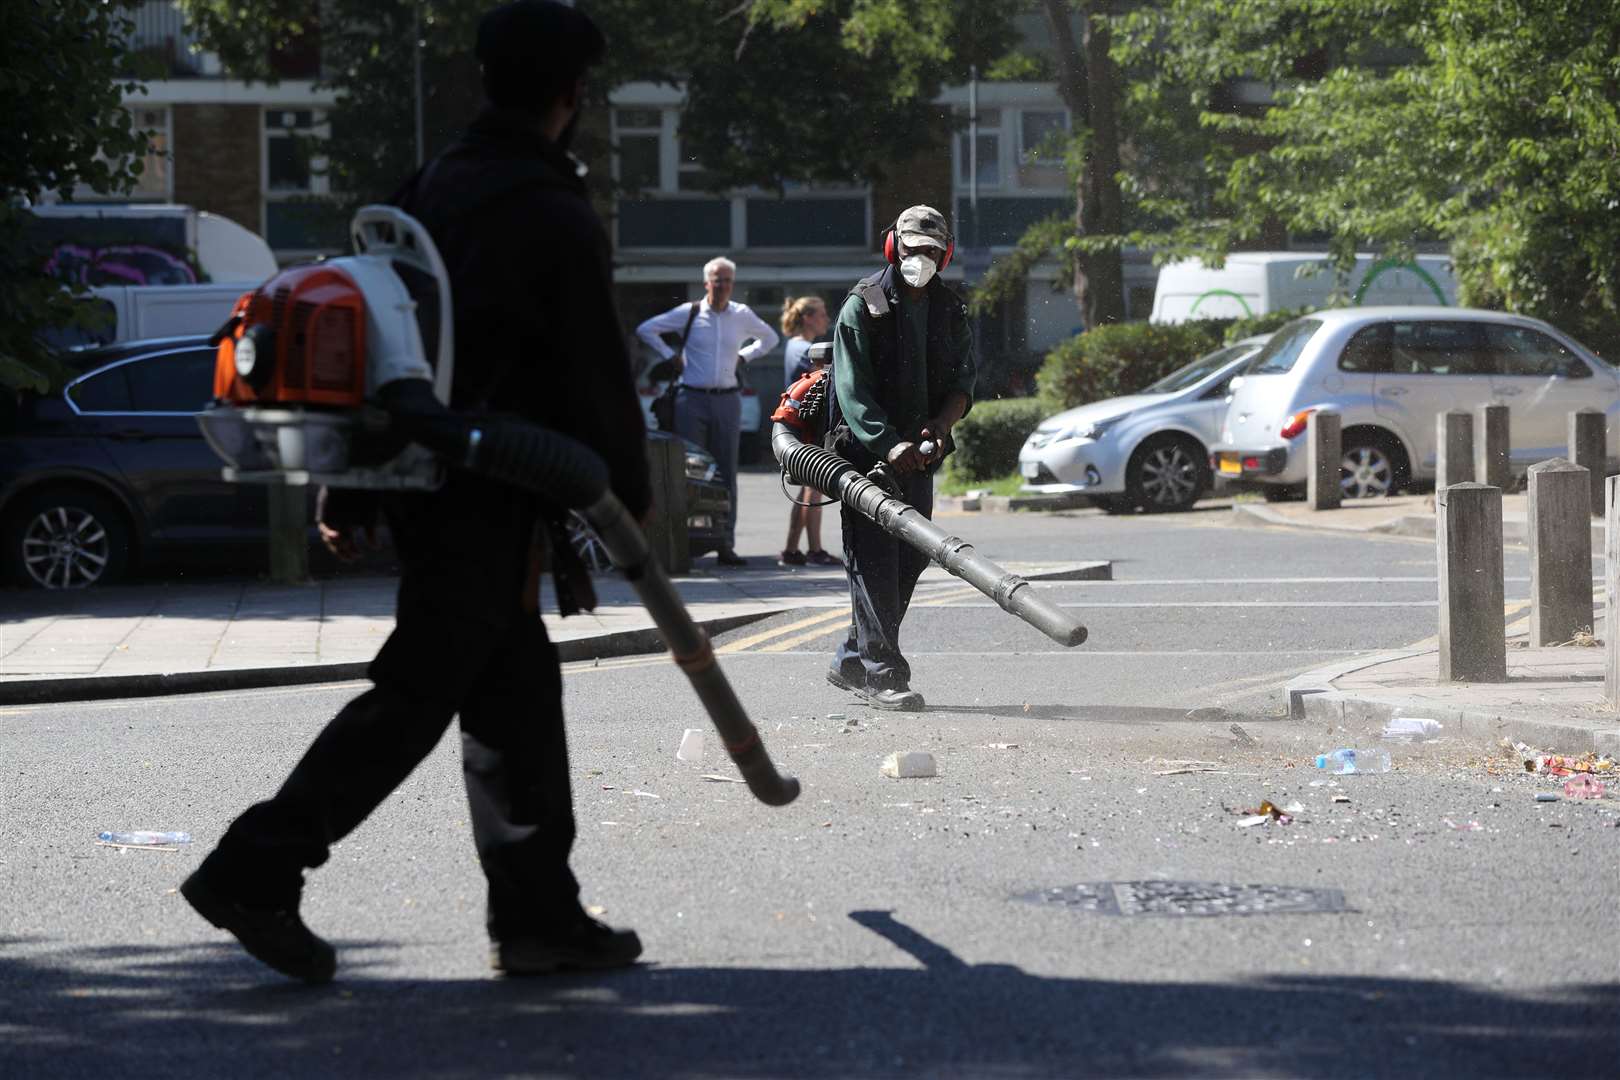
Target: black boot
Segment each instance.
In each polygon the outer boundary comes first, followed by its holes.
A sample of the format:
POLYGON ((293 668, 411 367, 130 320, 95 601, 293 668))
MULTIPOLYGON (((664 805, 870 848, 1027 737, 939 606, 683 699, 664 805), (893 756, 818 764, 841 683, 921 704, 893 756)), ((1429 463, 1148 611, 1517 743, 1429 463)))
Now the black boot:
POLYGON ((574 970, 597 970, 629 966, 639 957, 642 948, 638 935, 631 930, 615 930, 581 913, 558 931, 533 934, 491 943, 491 964, 495 970, 511 976, 543 974, 574 970))
POLYGON ((277 971, 312 984, 328 983, 335 973, 336 959, 333 947, 310 930, 301 919, 296 905, 275 907, 250 906, 216 888, 199 869, 186 879, 178 891, 208 923, 232 933, 248 953, 277 971))

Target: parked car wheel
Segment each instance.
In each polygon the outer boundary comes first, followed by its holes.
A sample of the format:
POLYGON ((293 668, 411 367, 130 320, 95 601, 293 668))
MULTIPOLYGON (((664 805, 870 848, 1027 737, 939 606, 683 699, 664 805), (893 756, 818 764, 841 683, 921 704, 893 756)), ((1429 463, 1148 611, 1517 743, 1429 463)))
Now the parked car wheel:
POLYGON ((111 583, 122 578, 130 562, 131 530, 121 508, 104 495, 79 488, 62 487, 24 495, 3 526, 5 575, 20 584, 47 589, 76 589, 111 583))
POLYGON ((1388 435, 1375 429, 1354 429, 1344 436, 1341 464, 1341 488, 1343 498, 1377 498, 1395 494, 1406 480, 1404 455, 1388 435))
POLYGON ((1131 501, 1149 512, 1180 511, 1190 508, 1211 484, 1205 451, 1190 439, 1174 436, 1161 436, 1146 440, 1133 454, 1126 471, 1127 490, 1131 501))

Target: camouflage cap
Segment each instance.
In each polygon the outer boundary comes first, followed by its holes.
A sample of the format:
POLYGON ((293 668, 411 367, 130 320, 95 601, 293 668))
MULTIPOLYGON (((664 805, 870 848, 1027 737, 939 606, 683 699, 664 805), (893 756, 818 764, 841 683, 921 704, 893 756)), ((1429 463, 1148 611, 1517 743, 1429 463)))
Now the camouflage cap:
POLYGON ((952 235, 944 217, 938 210, 926 205, 915 205, 902 212, 896 222, 896 231, 901 243, 913 247, 934 247, 943 251, 949 247, 952 241, 952 235))

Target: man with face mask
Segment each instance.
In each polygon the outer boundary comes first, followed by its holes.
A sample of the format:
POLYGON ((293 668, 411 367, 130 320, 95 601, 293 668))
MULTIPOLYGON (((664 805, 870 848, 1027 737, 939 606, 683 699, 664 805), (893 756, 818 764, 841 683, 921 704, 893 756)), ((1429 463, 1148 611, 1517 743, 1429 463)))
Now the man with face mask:
MULTIPOLYGON (((337 967, 334 949, 303 924, 299 911, 304 871, 326 863, 330 847, 359 825, 438 744, 451 719, 458 716, 471 830, 487 886, 486 920, 494 968, 510 975, 627 965, 641 952, 635 933, 613 930, 586 915, 568 862, 574 830, 558 656, 535 609, 539 547, 560 512, 525 492, 464 471, 453 471, 438 492, 389 494, 382 502, 402 565, 396 627, 367 672, 374 686, 348 704, 319 735, 274 797, 246 809, 180 891, 206 920, 234 934, 249 953, 284 974, 310 982, 328 981, 337 967)), ((477 49, 489 103, 463 135, 408 182, 393 200, 427 227, 446 264, 453 297, 456 352, 451 407, 462 414, 510 413, 580 439, 607 461, 613 490, 633 515, 644 516, 651 501, 643 422, 613 301, 608 241, 566 146, 581 104, 584 70, 601 59, 606 42, 588 17, 560 3, 521 0, 490 11, 478 26, 477 49)), ((377 503, 364 492, 332 491, 322 507, 321 534, 342 558, 376 519, 377 503)))
MULTIPOLYGON (((942 213, 920 204, 904 211, 883 238, 888 267, 858 283, 842 306, 834 332, 833 449, 865 472, 882 462, 897 481, 899 497, 930 516, 933 502, 933 473, 949 451, 951 429, 970 408, 975 378, 975 359, 965 303, 936 276, 950 261, 954 241, 942 213)), ((837 651, 827 677, 833 685, 857 693, 878 709, 920 710, 924 698, 910 687, 910 668, 900 650, 899 630, 916 582, 929 559, 857 513, 843 513, 843 538, 852 609, 850 632, 837 651)))

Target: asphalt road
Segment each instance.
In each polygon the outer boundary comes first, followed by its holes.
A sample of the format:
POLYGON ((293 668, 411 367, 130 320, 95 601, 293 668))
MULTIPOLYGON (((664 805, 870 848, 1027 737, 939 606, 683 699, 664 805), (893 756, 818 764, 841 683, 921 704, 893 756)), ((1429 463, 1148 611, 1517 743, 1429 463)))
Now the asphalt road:
MULTIPOLYGON (((353 685, 0 711, 0 1076, 791 1076, 824 1077, 1614 1075, 1620 1012, 1614 941, 1620 925, 1620 803, 1533 802, 1550 785, 1522 773, 1514 759, 1449 742, 1396 747, 1393 773, 1329 779, 1309 766, 1329 737, 1283 718, 1278 687, 1291 674, 1344 656, 1407 644, 1434 633, 1434 554, 1426 543, 1233 528, 1215 511, 1172 518, 965 517, 952 523, 994 559, 1114 559, 1116 582, 1048 585, 1045 595, 1084 614, 1092 639, 1068 652, 950 583, 920 592, 905 634, 927 713, 876 714, 822 680, 837 614, 794 612, 721 638, 725 665, 782 767, 805 781, 801 800, 781 810, 755 804, 714 748, 694 766, 673 757, 683 729, 706 726, 676 668, 658 656, 570 666, 566 679, 583 898, 646 941, 645 965, 612 976, 524 981, 491 979, 481 944, 481 893, 452 738, 311 877, 304 912, 342 951, 338 983, 310 991, 265 972, 192 914, 172 889, 248 800, 268 794, 353 685), (198 842, 177 852, 117 851, 92 842, 110 828, 189 829, 198 842), (904 782, 879 776, 880 761, 895 750, 931 751, 940 775, 904 782), (1200 915, 1238 886, 1258 886, 1256 914, 1200 915), (1290 824, 1237 825, 1263 799, 1302 806, 1290 824)), ((1509 601, 1527 590, 1523 554, 1509 556, 1509 601)))

